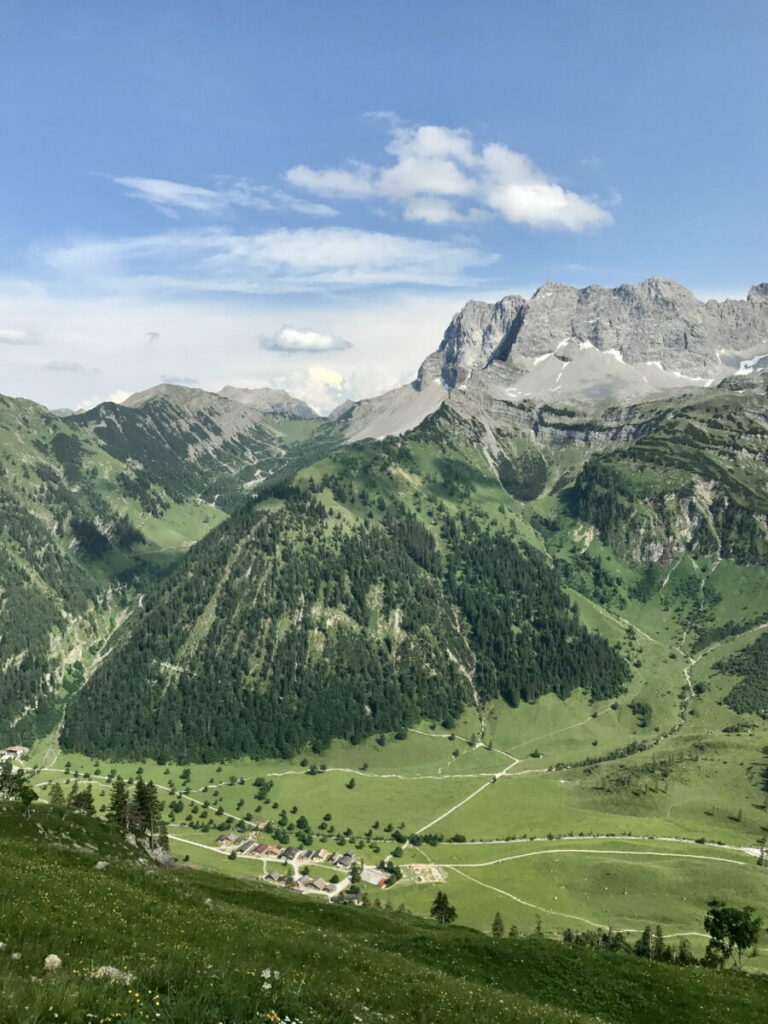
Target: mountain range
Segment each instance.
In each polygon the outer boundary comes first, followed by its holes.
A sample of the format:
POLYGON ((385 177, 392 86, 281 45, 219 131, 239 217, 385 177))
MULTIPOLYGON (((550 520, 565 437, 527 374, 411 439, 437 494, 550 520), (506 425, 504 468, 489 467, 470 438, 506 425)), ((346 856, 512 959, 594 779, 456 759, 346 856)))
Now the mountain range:
MULTIPOLYGON (((568 596, 570 587, 611 606, 662 585, 663 570, 684 553, 746 567, 768 561, 768 285, 755 286, 744 301, 701 302, 675 282, 653 278, 633 287, 575 289, 547 281, 528 301, 513 295, 494 304, 470 302, 452 320, 437 351, 426 359, 413 383, 377 398, 346 405, 324 419, 285 392, 224 387, 218 394, 168 384, 64 418, 21 399, 0 399, 3 604, 0 613, 3 715, 0 732, 8 742, 33 739, 55 727, 66 707, 61 744, 93 754, 208 759, 215 754, 284 756, 308 746, 319 751, 335 736, 351 739, 397 730, 428 716, 450 723, 465 705, 500 696, 512 704, 582 687, 601 697, 621 694, 632 667, 580 618, 568 596)), ((708 627, 704 611, 693 628, 708 627)))

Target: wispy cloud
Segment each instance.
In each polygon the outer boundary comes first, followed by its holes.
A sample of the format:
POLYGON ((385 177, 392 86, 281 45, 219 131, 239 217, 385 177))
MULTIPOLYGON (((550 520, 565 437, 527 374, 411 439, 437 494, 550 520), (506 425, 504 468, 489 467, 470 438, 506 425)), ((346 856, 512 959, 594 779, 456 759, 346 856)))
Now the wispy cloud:
POLYGON ((334 335, 320 332, 305 328, 297 328, 285 326, 272 336, 260 338, 260 344, 263 349, 291 354, 298 353, 311 353, 347 350, 353 346, 347 341, 334 335))
POLYGON ((68 372, 78 372, 84 370, 84 366, 78 362, 63 360, 52 360, 42 364, 42 368, 49 371, 70 373, 68 372))
POLYGON ((542 229, 561 229, 579 231, 611 224, 613 217, 597 200, 567 189, 536 166, 530 157, 497 142, 477 147, 470 132, 431 125, 408 127, 393 123, 390 142, 386 149, 394 161, 380 166, 351 162, 345 166, 318 170, 302 165, 291 168, 285 176, 291 184, 319 196, 354 200, 383 199, 398 205, 405 219, 438 224, 478 219, 484 215, 499 214, 508 221, 542 229))
POLYGON ((452 286, 469 282, 471 269, 493 263, 498 257, 481 251, 466 242, 433 241, 383 233, 341 228, 280 229, 256 234, 236 234, 219 229, 178 231, 113 240, 87 240, 41 253, 49 267, 79 283, 86 279, 114 289, 129 285, 153 290, 277 294, 281 293, 396 285, 452 286))
POLYGON ((182 376, 161 376, 162 383, 188 387, 199 387, 199 381, 194 378, 182 376))
POLYGON ((327 204, 308 201, 272 187, 255 185, 245 179, 219 181, 214 189, 163 179, 136 177, 119 177, 112 180, 125 188, 129 197, 145 201, 168 216, 177 218, 179 209, 220 216, 230 208, 247 208, 265 211, 278 210, 287 210, 314 217, 334 217, 338 212, 327 204))

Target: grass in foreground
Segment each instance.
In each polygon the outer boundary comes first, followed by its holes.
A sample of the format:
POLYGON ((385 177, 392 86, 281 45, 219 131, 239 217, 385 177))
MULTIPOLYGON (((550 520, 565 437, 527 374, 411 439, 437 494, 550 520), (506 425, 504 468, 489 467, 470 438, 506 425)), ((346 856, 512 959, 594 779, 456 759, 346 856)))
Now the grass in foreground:
POLYGON ((27 820, 12 806, 0 807, 0 942, 0 1015, 4 1024, 82 1024, 92 1021, 249 1024, 290 1019, 304 1024, 370 1022, 551 1022, 555 1024, 612 1024, 762 1022, 768 987, 766 979, 642 962, 628 956, 594 953, 539 939, 495 941, 465 928, 435 925, 400 913, 334 907, 204 871, 159 869, 142 859, 102 823, 37 807, 27 820), (91 975, 100 966, 111 966, 135 975, 131 983, 111 983, 91 975), (64 961, 61 970, 45 973, 42 960, 53 952, 64 961), (97 860, 108 860, 107 870, 95 870, 97 860))

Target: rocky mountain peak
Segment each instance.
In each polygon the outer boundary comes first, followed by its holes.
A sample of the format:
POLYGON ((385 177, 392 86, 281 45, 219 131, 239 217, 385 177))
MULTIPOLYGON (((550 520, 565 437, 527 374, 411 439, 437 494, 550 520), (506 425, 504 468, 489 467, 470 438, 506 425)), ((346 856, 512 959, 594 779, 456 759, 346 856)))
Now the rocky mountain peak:
POLYGON ((452 319, 445 333, 439 349, 442 356, 440 370, 443 381, 449 388, 463 384, 473 368, 487 364, 511 329, 526 301, 522 297, 513 295, 503 298, 495 304, 473 300, 469 301, 452 319))
POLYGON ((711 384, 741 370, 744 361, 768 351, 768 284, 752 287, 746 300, 702 301, 675 280, 651 276, 637 285, 623 284, 613 289, 594 285, 580 289, 554 281, 545 281, 528 300, 512 295, 496 303, 470 302, 451 320, 437 354, 425 361, 419 380, 420 385, 438 376, 445 388, 463 390, 474 373, 491 372, 496 383, 503 382, 500 371, 505 369, 508 397, 545 397, 558 390, 588 400, 606 397, 636 396, 675 387, 711 384), (546 359, 548 367, 537 369, 546 359))

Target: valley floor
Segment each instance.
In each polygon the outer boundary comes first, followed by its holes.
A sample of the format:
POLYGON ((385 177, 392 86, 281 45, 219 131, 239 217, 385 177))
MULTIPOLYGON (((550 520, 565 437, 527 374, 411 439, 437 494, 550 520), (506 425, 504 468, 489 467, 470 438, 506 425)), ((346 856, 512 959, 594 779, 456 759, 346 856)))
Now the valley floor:
MULTIPOLYGON (((462 923, 487 930, 496 912, 525 932, 533 930, 538 919, 547 934, 570 927, 613 927, 632 933, 659 923, 669 935, 687 935, 701 951, 705 905, 710 896, 768 907, 768 871, 758 867, 759 841, 768 824, 761 773, 768 730, 756 724, 746 732, 724 733, 722 729, 738 717, 718 703, 725 683, 712 678, 712 664, 747 641, 754 630, 730 638, 695 657, 684 654, 673 639, 638 627, 636 642, 644 667, 633 685, 653 707, 653 727, 642 729, 628 707, 592 703, 582 694, 563 701, 551 696, 513 710, 498 702, 467 714, 451 733, 428 722, 411 730, 405 740, 370 741, 354 746, 338 742, 318 760, 318 774, 310 774, 307 759, 188 766, 189 780, 181 780, 181 765, 143 764, 144 778, 153 778, 170 804, 172 791, 184 809, 171 816, 173 851, 190 862, 246 877, 259 877, 270 867, 244 856, 232 861, 215 847, 218 832, 236 827, 251 835, 251 819, 293 822, 302 815, 310 822, 315 846, 341 850, 355 846, 359 861, 372 865, 395 854, 405 871, 403 879, 384 891, 365 886, 370 896, 426 914, 439 884, 419 881, 411 865, 434 864, 462 923), (397 842, 391 833, 444 836, 440 844, 397 842), (614 759, 611 753, 633 742, 648 742, 650 749, 614 759), (253 789, 256 778, 273 784, 260 803, 253 789), (705 694, 693 696, 689 683, 707 679, 705 694), (589 758, 598 763, 576 767, 589 758)), ((95 763, 89 758, 58 754, 40 745, 35 783, 43 800, 50 780, 94 784, 97 805, 105 806, 109 771, 135 777, 139 765, 95 763)), ((592 606, 607 628, 625 631, 620 619, 592 606)), ((768 956, 761 954, 748 962, 751 969, 768 969, 768 956)))
MULTIPOLYGON (((359 863, 373 866, 385 859, 403 868, 403 878, 384 890, 361 883, 369 898, 426 915, 438 888, 446 890, 462 924, 488 931, 496 912, 521 931, 560 935, 565 928, 611 927, 635 936, 648 924, 661 926, 667 935, 689 937, 696 952, 703 952, 706 903, 712 897, 768 909, 768 869, 759 866, 761 844, 768 829, 768 726, 757 716, 739 716, 721 702, 734 683, 715 669, 721 659, 749 645, 768 625, 758 614, 766 605, 763 579, 715 565, 706 568, 726 596, 718 620, 741 619, 747 627, 694 653, 678 621, 663 608, 664 589, 650 602, 611 611, 574 592, 583 621, 620 646, 636 667, 629 691, 617 701, 593 702, 581 691, 563 701, 551 695, 513 709, 498 700, 467 712, 451 731, 429 721, 410 729, 406 738, 380 737, 355 745, 336 741, 326 752, 280 761, 239 760, 205 765, 109 763, 59 751, 54 736, 34 747, 28 764, 37 768, 34 784, 43 801, 50 782, 92 784, 97 807, 107 808, 110 774, 154 779, 165 802, 173 851, 180 860, 240 877, 261 878, 277 864, 250 856, 229 857, 215 840, 225 830, 268 841, 256 823, 273 822, 287 842, 298 844, 296 824, 303 816, 314 847, 339 852, 353 848, 359 863), (636 712, 638 700, 649 710, 643 720, 636 712)), ((669 570, 665 586, 694 570, 682 560, 669 570)), ((768 954, 761 952, 747 960, 748 970, 768 970, 768 954)))

